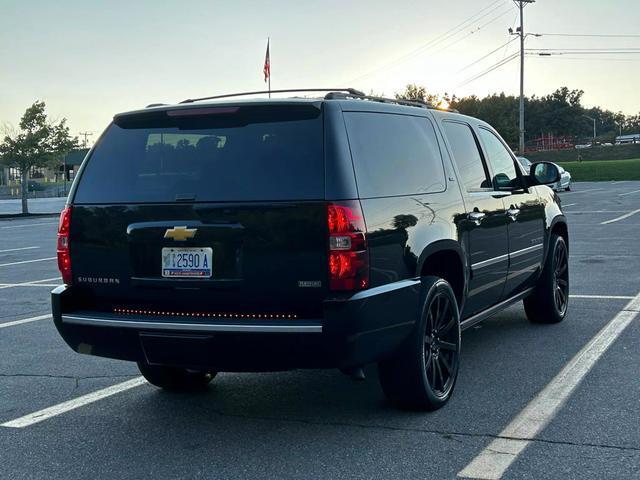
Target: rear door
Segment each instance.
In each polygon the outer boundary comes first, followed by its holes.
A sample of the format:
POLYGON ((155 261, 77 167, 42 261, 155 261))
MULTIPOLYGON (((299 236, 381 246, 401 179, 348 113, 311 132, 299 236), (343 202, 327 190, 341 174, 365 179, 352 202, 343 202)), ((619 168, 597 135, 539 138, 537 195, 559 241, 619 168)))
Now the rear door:
POLYGON ((465 200, 465 215, 458 223, 461 238, 467 238, 468 261, 471 269, 467 300, 464 307, 463 316, 468 317, 499 302, 502 295, 508 268, 508 246, 507 223, 502 193, 494 191, 490 181, 489 172, 482 156, 477 138, 470 125, 464 122, 445 120, 443 125, 458 172, 460 182, 465 200))
POLYGON ((319 311, 327 283, 326 206, 324 200, 323 121, 319 104, 186 108, 178 110, 144 112, 115 118, 82 169, 73 198, 71 233, 71 253, 74 284, 84 291, 91 307, 109 311, 115 309, 205 313, 286 314, 314 315, 319 311))
POLYGON ((544 249, 544 243, 545 215, 544 208, 534 188, 525 189, 521 172, 512 153, 496 133, 489 129, 481 126, 478 131, 488 162, 492 172, 494 189, 505 195, 504 199, 508 223, 509 247, 509 271, 503 297, 507 298, 533 284, 542 265, 544 249))

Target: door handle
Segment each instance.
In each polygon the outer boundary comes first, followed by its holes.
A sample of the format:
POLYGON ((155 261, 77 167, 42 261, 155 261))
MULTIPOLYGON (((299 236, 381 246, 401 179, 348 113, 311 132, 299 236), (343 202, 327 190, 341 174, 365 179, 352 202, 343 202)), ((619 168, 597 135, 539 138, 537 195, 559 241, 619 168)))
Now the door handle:
POLYGON ((468 214, 468 218, 477 225, 480 225, 481 221, 486 217, 486 214, 482 212, 477 211, 473 211, 468 214))
POLYGON ((506 213, 508 213, 507 214, 511 220, 515 221, 517 217, 520 212, 520 209, 515 208, 511 207, 513 208, 508 209, 506 213))

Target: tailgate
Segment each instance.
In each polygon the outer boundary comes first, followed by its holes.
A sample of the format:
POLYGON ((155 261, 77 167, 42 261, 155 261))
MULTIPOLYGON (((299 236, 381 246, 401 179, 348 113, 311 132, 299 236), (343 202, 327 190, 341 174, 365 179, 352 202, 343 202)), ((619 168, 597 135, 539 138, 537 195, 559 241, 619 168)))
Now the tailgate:
MULTIPOLYGON (((267 204, 92 206, 73 206, 71 240, 73 281, 98 308, 108 311, 115 308, 202 312, 217 311, 247 311, 310 314, 317 312, 326 293, 327 277, 325 202, 280 202, 267 204), (167 261, 163 256, 168 251, 189 253, 210 248, 211 255, 210 276, 168 277, 162 273, 167 261), (179 233, 184 231, 188 232, 185 239, 179 233)), ((184 270, 190 270, 187 260, 184 270)))

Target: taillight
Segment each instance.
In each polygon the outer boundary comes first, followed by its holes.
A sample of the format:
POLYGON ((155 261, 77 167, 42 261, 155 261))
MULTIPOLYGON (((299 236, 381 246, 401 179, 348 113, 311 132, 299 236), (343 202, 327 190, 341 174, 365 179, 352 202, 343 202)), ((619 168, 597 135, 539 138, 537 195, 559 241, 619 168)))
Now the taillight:
POLYGON ((69 247, 69 236, 71 216, 71 206, 66 206, 61 213, 59 223, 57 239, 57 251, 58 267, 61 273, 63 282, 68 285, 72 283, 71 262, 69 247))
POLYGON ((365 236, 366 232, 366 227, 361 207, 358 200, 331 203, 327 207, 327 222, 329 234, 329 277, 331 290, 361 290, 369 287, 369 260, 365 236))

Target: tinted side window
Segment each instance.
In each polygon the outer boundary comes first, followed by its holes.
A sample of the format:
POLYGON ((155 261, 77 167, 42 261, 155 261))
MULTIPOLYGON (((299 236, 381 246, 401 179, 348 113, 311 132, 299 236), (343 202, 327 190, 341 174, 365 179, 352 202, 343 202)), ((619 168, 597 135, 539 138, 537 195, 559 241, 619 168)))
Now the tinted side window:
POLYGON ((438 192, 445 190, 444 166, 434 129, 430 120, 423 117, 389 114, 354 112, 346 112, 344 116, 353 159, 359 193, 362 198, 438 192))
POLYGON ((512 156, 503 144, 494 133, 486 129, 480 128, 479 133, 481 139, 484 145, 488 161, 492 168, 494 175, 494 184, 496 188, 509 188, 514 186, 519 182, 519 178, 517 174, 516 169, 512 156))
POLYGON ((467 191, 491 187, 475 137, 470 126, 461 123, 444 121, 444 128, 453 152, 453 156, 467 191))

